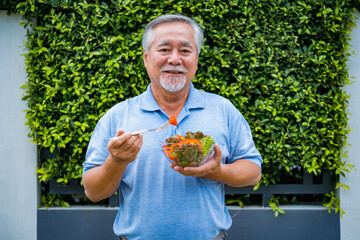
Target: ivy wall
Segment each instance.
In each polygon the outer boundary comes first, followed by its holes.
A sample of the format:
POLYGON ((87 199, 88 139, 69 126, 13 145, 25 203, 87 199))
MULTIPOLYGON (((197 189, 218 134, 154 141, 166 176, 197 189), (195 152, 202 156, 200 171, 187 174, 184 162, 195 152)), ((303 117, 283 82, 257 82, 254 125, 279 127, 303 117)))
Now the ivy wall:
MULTIPOLYGON (((26 45, 29 51, 25 54, 28 80, 23 87, 27 91, 23 99, 28 104, 27 121, 33 141, 42 149, 50 149, 56 157, 42 162, 36 172, 43 183, 43 205, 67 205, 63 196, 49 194, 45 184, 54 178, 59 184, 66 184, 73 179, 80 179, 82 174, 82 164, 89 139, 97 121, 112 106, 118 102, 137 95, 144 91, 149 82, 142 60, 141 38, 145 25, 156 16, 171 12, 181 13, 197 20, 205 31, 205 40, 199 60, 199 68, 193 82, 197 88, 222 95, 230 100, 243 114, 250 124, 256 144, 264 159, 262 179, 258 186, 290 181, 295 183, 301 180, 303 171, 317 175, 325 171, 331 171, 336 189, 340 187, 339 176, 351 170, 353 166, 346 163, 343 150, 349 133, 347 111, 348 97, 341 88, 350 82, 346 61, 349 54, 349 34, 354 24, 354 8, 360 9, 358 1, 335 0, 327 1, 310 0, 298 1, 283 0, 271 1, 261 0, 235 1, 216 0, 208 1, 193 0, 181 1, 134 0, 90 1, 60 0, 1 1, 2 7, 23 14, 25 26, 31 24, 34 30, 28 33, 26 45)), ((321 202, 339 210, 338 199, 333 192, 321 196, 321 202)))

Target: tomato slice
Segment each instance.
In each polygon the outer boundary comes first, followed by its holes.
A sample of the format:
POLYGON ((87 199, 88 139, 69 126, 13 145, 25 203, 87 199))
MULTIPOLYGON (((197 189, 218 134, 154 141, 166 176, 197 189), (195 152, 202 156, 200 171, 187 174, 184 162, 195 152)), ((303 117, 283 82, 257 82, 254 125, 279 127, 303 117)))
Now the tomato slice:
POLYGON ((180 147, 186 144, 197 144, 202 150, 202 145, 200 141, 197 139, 192 139, 184 138, 183 136, 179 135, 174 135, 173 138, 175 137, 177 139, 181 139, 181 141, 177 143, 174 143, 169 146, 167 145, 163 145, 163 149, 165 153, 165 155, 169 158, 174 161, 177 161, 178 159, 178 157, 174 156, 172 156, 173 151, 176 146, 180 146, 180 147))
POLYGON ((169 123, 175 126, 177 126, 177 121, 175 117, 176 116, 171 116, 168 121, 171 122, 169 123))
POLYGON ((181 140, 185 139, 183 136, 179 135, 174 135, 170 138, 180 139, 181 140))
POLYGON ((190 139, 186 138, 184 139, 179 143, 180 145, 187 144, 195 144, 199 145, 199 146, 202 150, 202 145, 200 141, 197 139, 190 139))
POLYGON ((171 160, 176 161, 179 159, 177 158, 179 157, 171 156, 173 150, 172 148, 177 144, 174 144, 170 146, 171 147, 165 145, 163 146, 163 150, 166 156, 171 159, 171 160))

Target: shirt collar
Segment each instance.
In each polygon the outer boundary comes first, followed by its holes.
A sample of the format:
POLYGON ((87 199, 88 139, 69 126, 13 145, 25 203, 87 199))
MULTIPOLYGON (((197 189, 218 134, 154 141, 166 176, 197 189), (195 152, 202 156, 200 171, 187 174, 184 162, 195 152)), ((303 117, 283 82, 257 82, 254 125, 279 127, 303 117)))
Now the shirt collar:
MULTIPOLYGON (((201 92, 193 86, 193 83, 190 84, 190 89, 188 98, 185 104, 184 108, 189 109, 204 108, 205 106, 205 100, 203 96, 201 96, 201 92)), ((150 83, 147 88, 147 89, 142 95, 140 106, 141 109, 148 111, 154 111, 161 110, 154 97, 151 90, 151 83, 150 83)))
POLYGON ((191 83, 190 88, 189 95, 187 100, 185 104, 185 108, 188 109, 204 108, 205 106, 205 102, 204 95, 201 94, 201 91, 200 91, 193 86, 193 83, 191 83))

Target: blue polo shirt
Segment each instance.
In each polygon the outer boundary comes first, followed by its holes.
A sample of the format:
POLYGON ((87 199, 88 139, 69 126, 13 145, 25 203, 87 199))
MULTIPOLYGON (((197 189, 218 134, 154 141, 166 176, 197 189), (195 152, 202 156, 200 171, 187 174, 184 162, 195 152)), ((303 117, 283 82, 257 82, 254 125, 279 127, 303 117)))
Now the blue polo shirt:
MULTIPOLYGON (((200 131, 212 137, 222 150, 222 164, 228 164, 240 159, 247 159, 261 167, 262 159, 254 144, 249 126, 240 112, 226 99, 217 95, 200 91, 191 84, 189 95, 185 105, 177 119, 178 125, 169 127, 161 133, 150 132, 143 134, 143 145, 135 161, 129 164, 124 173, 119 189, 119 198, 120 206, 113 227, 115 235, 123 235, 132 240, 149 239, 160 240, 164 239, 181 240, 211 240, 222 230, 227 230, 231 225, 232 221, 224 202, 224 184, 216 181, 182 175, 169 167, 170 163, 166 159, 161 150, 160 142, 175 134, 182 135, 189 131, 195 132, 200 131)), ((86 160, 83 165, 84 173, 89 169, 103 164, 109 153, 107 146, 109 139, 114 136, 119 129, 132 132, 138 130, 155 128, 166 122, 169 117, 158 105, 153 96, 149 85, 146 91, 140 95, 119 103, 110 109, 99 121, 92 135, 86 155, 86 160)))

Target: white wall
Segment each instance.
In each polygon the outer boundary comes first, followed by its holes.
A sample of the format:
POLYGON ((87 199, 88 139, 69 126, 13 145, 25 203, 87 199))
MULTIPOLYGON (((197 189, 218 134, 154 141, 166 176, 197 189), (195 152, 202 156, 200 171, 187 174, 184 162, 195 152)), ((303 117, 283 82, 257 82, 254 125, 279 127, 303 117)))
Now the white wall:
MULTIPOLYGON (((24 61, 22 54, 24 50, 20 48, 25 38, 26 30, 19 25, 22 18, 18 15, 7 16, 5 11, 0 11, 0 239, 9 240, 25 239, 30 240, 36 240, 37 198, 38 198, 37 181, 35 174, 35 168, 37 160, 36 147, 27 136, 28 130, 25 126, 25 114, 26 104, 20 100, 23 92, 19 87, 25 83, 26 75, 24 61)), ((357 166, 358 171, 353 171, 341 179, 341 183, 350 185, 351 191, 341 191, 341 206, 346 212, 341 221, 341 240, 358 240, 360 233, 359 223, 360 219, 360 142, 360 22, 358 17, 357 26, 353 30, 351 43, 358 56, 353 55, 348 63, 350 70, 350 76, 356 76, 354 84, 344 89, 351 95, 349 106, 350 113, 349 120, 350 127, 354 129, 350 134, 348 140, 352 145, 347 148, 349 157, 347 161, 357 166)))
POLYGON ((22 18, 18 15, 7 16, 6 11, 0 11, 0 239, 5 240, 18 240, 22 239, 31 240, 36 240, 37 204, 37 180, 35 175, 37 160, 36 144, 30 143, 30 139, 27 137, 28 129, 25 125, 25 114, 26 104, 21 99, 23 92, 20 88, 25 82, 26 76, 24 57, 19 55, 24 52, 24 48, 19 48, 23 43, 27 31, 19 25, 22 18))
POLYGON ((353 129, 349 135, 348 142, 352 145, 347 147, 348 155, 348 159, 344 159, 349 163, 354 164, 358 171, 351 171, 351 173, 346 174, 346 177, 341 179, 341 183, 349 186, 350 190, 340 190, 341 206, 345 211, 345 214, 341 220, 341 240, 358 240, 360 236, 360 163, 360 88, 360 15, 357 11, 357 27, 353 28, 353 32, 351 35, 352 40, 350 44, 357 55, 353 54, 348 63, 349 71, 349 75, 355 77, 353 85, 347 86, 345 89, 347 93, 351 95, 349 103, 349 111, 351 114, 349 117, 349 126, 353 129))

